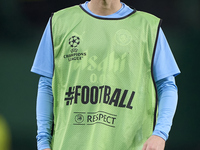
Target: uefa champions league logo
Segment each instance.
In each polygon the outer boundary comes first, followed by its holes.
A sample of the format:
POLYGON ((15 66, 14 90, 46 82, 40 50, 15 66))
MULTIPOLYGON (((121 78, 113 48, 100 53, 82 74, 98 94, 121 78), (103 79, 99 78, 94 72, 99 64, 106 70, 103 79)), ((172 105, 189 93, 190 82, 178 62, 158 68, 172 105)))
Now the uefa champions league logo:
POLYGON ((72 48, 76 48, 80 43, 80 38, 76 36, 72 36, 69 40, 69 44, 72 48))
POLYGON ((72 36, 69 40, 69 44, 71 48, 72 47, 71 51, 70 49, 71 53, 76 52, 78 51, 77 47, 80 43, 80 38, 76 36, 72 36))
POLYGON ((67 57, 68 61, 76 60, 80 60, 79 61, 83 59, 86 55, 86 52, 84 51, 80 48, 79 49, 77 48, 80 43, 80 38, 77 36, 74 35, 70 37, 68 42, 69 46, 67 48, 68 53, 63 56, 66 60, 67 57), (80 49, 80 52, 77 51, 80 49), (72 53, 69 53, 70 52, 72 53))

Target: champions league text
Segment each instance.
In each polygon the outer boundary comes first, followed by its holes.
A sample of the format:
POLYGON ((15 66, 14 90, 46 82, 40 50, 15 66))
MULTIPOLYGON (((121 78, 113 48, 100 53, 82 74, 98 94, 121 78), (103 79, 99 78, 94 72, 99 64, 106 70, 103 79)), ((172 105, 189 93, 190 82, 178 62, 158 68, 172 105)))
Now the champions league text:
POLYGON ((114 89, 114 90, 112 93, 111 87, 106 85, 97 87, 97 86, 88 87, 90 86, 84 86, 76 85, 78 86, 69 87, 69 88, 68 92, 65 93, 65 97, 66 105, 78 104, 79 103, 86 104, 91 103, 89 104, 94 104, 103 103, 108 105, 112 105, 116 107, 126 108, 128 109, 132 109, 133 107, 131 106, 135 93, 134 91, 123 90, 118 88, 114 89))

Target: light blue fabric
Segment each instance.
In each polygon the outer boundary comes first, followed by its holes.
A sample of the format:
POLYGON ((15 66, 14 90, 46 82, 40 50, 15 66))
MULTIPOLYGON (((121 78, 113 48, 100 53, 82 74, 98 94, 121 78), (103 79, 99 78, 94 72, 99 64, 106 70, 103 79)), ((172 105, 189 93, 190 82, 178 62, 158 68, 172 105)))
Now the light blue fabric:
MULTIPOLYGON (((156 50, 153 66, 153 72, 156 83, 158 94, 159 100, 158 107, 159 111, 157 123, 153 134, 161 137, 165 140, 167 140, 168 136, 172 123, 173 116, 176 109, 177 101, 177 88, 175 84, 174 76, 180 73, 179 69, 176 63, 169 46, 161 28, 160 30, 156 50)), ((53 51, 51 37, 50 26, 50 22, 48 22, 39 46, 31 71, 37 74, 41 75, 39 83, 37 101, 37 117, 38 133, 37 138, 38 150, 41 150, 46 148, 50 148, 51 134, 50 136, 51 131, 51 127, 53 118, 53 100, 51 84, 52 80, 53 72, 53 51)), ((122 2, 122 7, 119 11, 114 14, 107 16, 99 16, 97 17, 116 18, 120 18, 127 15, 133 11, 132 9, 123 3, 122 2)), ((88 1, 81 6, 87 11, 93 15, 97 16, 90 11, 87 6, 88 1)))
POLYGON ((155 56, 153 64, 153 70, 154 80, 157 81, 158 81, 166 77, 173 75, 174 76, 178 76, 176 75, 180 74, 180 70, 179 69, 172 53, 170 49, 169 45, 163 32, 160 28, 159 35, 156 48, 155 56))
POLYGON ((52 79, 47 77, 40 77, 38 88, 37 100, 36 109, 37 129, 38 127, 37 134, 37 144, 38 150, 41 150, 46 148, 50 148, 50 143, 52 138, 51 135, 51 130, 53 122, 53 101, 52 86, 51 88, 52 83, 52 79))
POLYGON ((175 79, 174 76, 170 76, 156 82, 157 91, 158 95, 158 116, 157 121, 153 134, 161 137, 165 140, 169 139, 168 138, 168 135, 170 131, 172 125, 172 121, 174 116, 178 100, 177 87, 175 83, 175 79))
POLYGON ((51 21, 49 21, 44 32, 38 48, 34 61, 31 71, 37 74, 45 76, 52 78, 53 74, 53 50, 51 37, 50 22, 51 21))

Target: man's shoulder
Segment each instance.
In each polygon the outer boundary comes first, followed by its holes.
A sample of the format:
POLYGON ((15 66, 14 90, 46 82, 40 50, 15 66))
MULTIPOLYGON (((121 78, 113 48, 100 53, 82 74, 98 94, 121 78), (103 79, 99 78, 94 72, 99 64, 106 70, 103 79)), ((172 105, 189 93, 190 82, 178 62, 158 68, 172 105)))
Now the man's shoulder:
POLYGON ((144 11, 137 11, 137 13, 142 17, 144 17, 149 18, 147 17, 155 18, 159 18, 155 15, 144 11))
POLYGON ((133 16, 133 17, 138 16, 136 17, 141 18, 139 19, 147 22, 153 22, 151 21, 156 22, 154 21, 158 22, 161 21, 159 20, 161 19, 156 16, 150 13, 142 11, 138 11, 138 9, 133 16))
POLYGON ((53 13, 53 16, 58 16, 62 18, 63 17, 72 16, 81 12, 81 9, 79 5, 74 5, 76 6, 73 6, 65 8, 53 13))

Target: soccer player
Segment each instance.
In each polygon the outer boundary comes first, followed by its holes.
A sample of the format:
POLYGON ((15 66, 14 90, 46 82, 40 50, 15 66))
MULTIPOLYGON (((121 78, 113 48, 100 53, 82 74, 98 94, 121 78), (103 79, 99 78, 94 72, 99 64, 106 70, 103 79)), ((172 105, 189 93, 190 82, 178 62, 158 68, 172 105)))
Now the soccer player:
POLYGON ((37 100, 37 123, 38 129, 37 142, 39 150, 132 150, 163 150, 170 130, 177 103, 177 88, 174 77, 180 73, 179 69, 172 54, 161 27, 161 20, 153 15, 133 9, 118 0, 92 0, 80 5, 64 9, 53 14, 50 19, 47 25, 39 46, 31 71, 40 75, 37 100))

